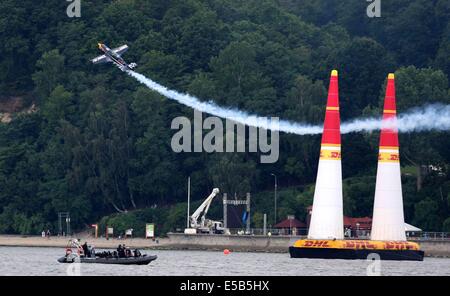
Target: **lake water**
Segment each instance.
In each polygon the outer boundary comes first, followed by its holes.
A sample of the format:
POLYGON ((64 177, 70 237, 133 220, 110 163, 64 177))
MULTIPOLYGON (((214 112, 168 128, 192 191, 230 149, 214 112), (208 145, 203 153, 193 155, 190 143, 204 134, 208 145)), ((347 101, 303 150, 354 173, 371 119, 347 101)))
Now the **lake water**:
POLYGON ((158 259, 145 266, 132 266, 89 264, 79 264, 78 267, 72 264, 61 264, 56 261, 65 251, 61 248, 0 247, 0 276, 9 275, 47 275, 64 276, 70 273, 77 273, 79 268, 81 275, 131 275, 148 276, 159 275, 166 276, 170 275, 187 276, 245 276, 249 275, 258 276, 288 276, 331 275, 343 276, 352 275, 367 275, 367 270, 385 275, 450 275, 450 259, 434 258, 427 258, 422 262, 394 261, 382 261, 378 269, 373 267, 372 262, 361 260, 333 260, 311 259, 290 259, 289 254, 263 253, 243 253, 237 252, 225 255, 221 252, 197 251, 167 251, 145 250, 147 254, 156 254, 158 259))

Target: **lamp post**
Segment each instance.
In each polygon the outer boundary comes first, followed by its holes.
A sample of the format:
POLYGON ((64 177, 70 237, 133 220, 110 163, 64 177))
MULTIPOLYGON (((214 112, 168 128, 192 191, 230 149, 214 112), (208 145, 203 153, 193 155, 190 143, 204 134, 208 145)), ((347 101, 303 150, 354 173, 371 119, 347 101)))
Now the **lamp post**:
POLYGON ((69 236, 70 234, 70 222, 71 220, 69 215, 67 218, 66 216, 66 236, 69 236))
POLYGON ((190 224, 190 186, 191 188, 190 183, 190 175, 188 178, 188 193, 187 200, 188 198, 187 205, 187 221, 186 228, 190 228, 191 227, 190 224))
POLYGON ((277 175, 276 175, 273 173, 270 174, 274 177, 274 209, 274 226, 277 222, 277 175))

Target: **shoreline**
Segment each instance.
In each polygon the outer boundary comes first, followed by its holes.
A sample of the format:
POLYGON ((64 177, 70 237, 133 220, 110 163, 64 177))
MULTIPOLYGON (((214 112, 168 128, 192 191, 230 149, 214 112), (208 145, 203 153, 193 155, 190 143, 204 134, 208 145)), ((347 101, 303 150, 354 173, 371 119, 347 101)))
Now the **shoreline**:
POLYGON ((67 246, 70 239, 78 238, 83 244, 86 240, 89 245, 93 245, 98 249, 116 249, 119 244, 125 244, 132 248, 152 249, 157 246, 163 247, 167 242, 168 238, 159 238, 154 241, 150 239, 136 238, 119 239, 115 238, 109 239, 104 238, 80 237, 60 237, 56 236, 48 238, 44 238, 40 236, 7 235, 0 235, 0 246, 3 247, 58 247, 64 248, 67 246))
MULTIPOLYGON (((178 233, 169 233, 168 237, 151 239, 135 238, 120 239, 116 238, 109 239, 103 238, 79 237, 82 243, 86 241, 97 249, 116 249, 119 244, 125 244, 131 248, 136 248, 148 250, 173 250, 222 251, 227 248, 235 252, 281 253, 289 253, 289 248, 295 240, 304 238, 302 237, 278 236, 266 237, 268 236, 241 236, 201 235, 186 235, 178 233)), ((70 238, 71 237, 57 237, 43 238, 39 236, 7 235, 0 235, 0 247, 42 247, 65 248, 70 238)), ((439 240, 435 241, 417 241, 425 252, 425 257, 450 258, 450 241, 444 240, 439 240)))

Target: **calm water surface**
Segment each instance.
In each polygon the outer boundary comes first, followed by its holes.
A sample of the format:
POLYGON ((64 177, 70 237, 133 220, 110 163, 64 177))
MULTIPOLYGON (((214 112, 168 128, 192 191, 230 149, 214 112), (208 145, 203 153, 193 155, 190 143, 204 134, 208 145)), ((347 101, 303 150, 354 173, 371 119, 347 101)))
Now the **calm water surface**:
MULTIPOLYGON (((333 260, 311 259, 291 259, 288 254, 256 253, 232 253, 226 256, 221 252, 195 251, 160 251, 146 250, 146 254, 156 254, 159 258, 148 265, 139 266, 104 265, 100 264, 81 264, 80 270, 82 275, 138 275, 145 276, 160 275, 164 276, 171 275, 189 276, 196 275, 231 276, 235 275, 239 276, 252 275, 258 276, 271 275, 275 276, 288 275, 296 276, 307 275, 335 275, 339 276, 354 275, 366 275, 370 262, 363 260, 333 260)), ((61 264, 56 261, 63 254, 64 249, 58 248, 0 247, 0 275, 45 275, 66 276, 68 268, 74 270, 71 264, 61 264)), ((381 275, 450 275, 450 259, 432 258, 425 258, 424 262, 392 261, 381 261, 381 275)))

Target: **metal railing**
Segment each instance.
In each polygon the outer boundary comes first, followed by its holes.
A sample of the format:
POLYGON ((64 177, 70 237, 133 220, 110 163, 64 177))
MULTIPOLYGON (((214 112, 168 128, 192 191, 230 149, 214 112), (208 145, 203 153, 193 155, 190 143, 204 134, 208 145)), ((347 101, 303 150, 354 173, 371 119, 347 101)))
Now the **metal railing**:
MULTIPOLYGON (((407 232, 406 235, 408 240, 418 240, 422 241, 429 240, 450 240, 450 232, 407 232)), ((307 228, 276 229, 272 228, 267 228, 266 235, 277 236, 307 236, 308 232, 307 228)), ((251 228, 250 233, 246 233, 244 228, 234 228, 229 230, 232 235, 251 235, 260 236, 264 235, 264 230, 261 228, 251 228)), ((351 234, 345 236, 345 239, 370 239, 370 231, 366 230, 358 230, 351 232, 351 234)))
POLYGON ((419 240, 423 241, 430 240, 450 240, 450 233, 448 232, 410 232, 412 233, 407 233, 407 236, 408 240, 419 240))
POLYGON ((252 228, 250 229, 250 233, 246 233, 245 228, 233 228, 229 230, 232 235, 271 235, 278 236, 282 235, 289 236, 289 235, 296 236, 306 236, 308 231, 308 229, 304 228, 295 228, 287 229, 289 228, 284 229, 268 228, 266 229, 266 233, 264 233, 264 229, 260 228, 252 228))

